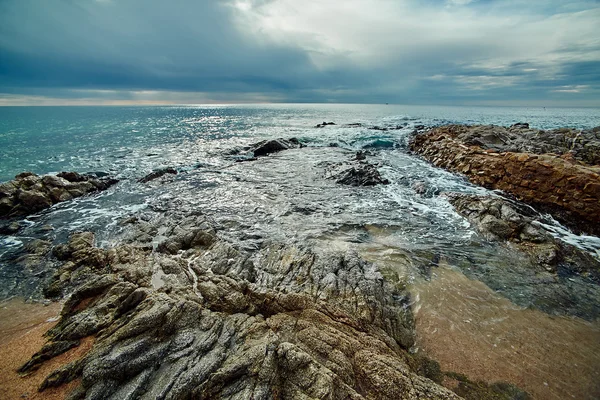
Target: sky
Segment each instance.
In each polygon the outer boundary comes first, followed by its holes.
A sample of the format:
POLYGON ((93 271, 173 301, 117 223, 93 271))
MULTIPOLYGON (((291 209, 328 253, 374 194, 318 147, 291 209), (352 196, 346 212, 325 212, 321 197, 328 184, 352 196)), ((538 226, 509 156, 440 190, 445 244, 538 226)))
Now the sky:
POLYGON ((600 107, 600 0, 346 0, 342 1, 320 0, 0 0, 0 105, 175 104, 300 102, 325 103, 373 103, 600 107))

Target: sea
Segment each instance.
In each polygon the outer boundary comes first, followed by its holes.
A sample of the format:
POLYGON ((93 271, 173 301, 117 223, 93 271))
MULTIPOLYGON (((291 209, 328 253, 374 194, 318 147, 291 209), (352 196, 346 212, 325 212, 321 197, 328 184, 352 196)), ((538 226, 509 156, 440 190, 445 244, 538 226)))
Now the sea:
MULTIPOLYGON (((26 227, 16 235, 0 235, 0 298, 19 297, 34 300, 41 298, 40 288, 49 273, 19 269, 17 261, 30 241, 40 239, 60 244, 74 231, 94 231, 99 247, 118 245, 124 236, 126 218, 170 212, 203 213, 216 225, 220 236, 251 252, 267 242, 298 243, 332 246, 360 252, 364 258, 379 265, 386 278, 402 284, 412 294, 418 341, 414 352, 422 351, 441 362, 442 368, 466 373, 474 379, 509 381, 523 386, 538 399, 595 398, 600 395, 600 324, 593 310, 600 304, 598 286, 575 276, 556 284, 582 308, 574 312, 540 310, 539 287, 553 277, 524 276, 518 266, 532 262, 506 244, 489 242, 475 231, 451 206, 445 193, 454 192, 496 196, 504 194, 474 186, 463 177, 434 167, 408 151, 408 141, 416 128, 452 124, 491 124, 509 126, 522 121, 543 130, 565 127, 585 129, 600 126, 600 109, 586 108, 420 106, 337 104, 263 104, 259 105, 106 106, 100 107, 0 107, 0 181, 7 181, 23 171, 45 174, 69 171, 115 177, 120 182, 105 192, 59 204, 20 221, 26 227), (364 188, 339 185, 323 176, 326 165, 351 159, 357 151, 364 151, 390 184, 364 188), (295 137, 308 147, 285 151, 250 162, 240 162, 237 153, 260 140, 295 137), (146 184, 137 181, 152 171, 169 167, 179 173, 146 184), (558 367, 567 363, 578 366, 570 370, 558 367), (323 121, 336 123, 318 128, 323 121)), ((600 238, 576 235, 545 214, 544 223, 556 237, 600 259, 600 238)))

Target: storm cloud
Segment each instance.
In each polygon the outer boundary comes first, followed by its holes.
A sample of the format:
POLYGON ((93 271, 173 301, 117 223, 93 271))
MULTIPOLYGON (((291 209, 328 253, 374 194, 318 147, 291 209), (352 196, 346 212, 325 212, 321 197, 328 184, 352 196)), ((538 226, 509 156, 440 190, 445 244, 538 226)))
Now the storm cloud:
POLYGON ((6 0, 0 2, 0 104, 107 103, 289 102, 385 102, 430 104, 459 103, 493 104, 600 105, 600 4, 596 1, 571 2, 454 0, 434 1, 348 0, 344 1, 244 0, 201 1, 187 0, 6 0))

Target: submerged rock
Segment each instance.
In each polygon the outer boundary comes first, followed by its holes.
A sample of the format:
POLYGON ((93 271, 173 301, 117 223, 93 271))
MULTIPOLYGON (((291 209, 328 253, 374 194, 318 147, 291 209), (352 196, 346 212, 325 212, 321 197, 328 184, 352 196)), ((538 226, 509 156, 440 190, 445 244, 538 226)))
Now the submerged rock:
POLYGON ((167 174, 171 174, 175 175, 179 172, 173 168, 169 167, 165 168, 154 171, 151 173, 138 180, 139 183, 146 183, 159 178, 167 174))
POLYGON ((545 221, 542 216, 528 206, 505 198, 459 194, 448 194, 450 202, 460 214, 464 216, 480 234, 489 240, 500 243, 518 262, 507 260, 506 264, 492 267, 478 263, 463 263, 462 268, 466 274, 473 275, 517 304, 529 307, 534 307, 548 313, 573 315, 589 320, 594 320, 600 317, 600 261, 584 251, 553 236, 544 226, 545 221))
POLYGON ((322 128, 329 125, 337 125, 333 122, 326 122, 324 121, 323 123, 319 124, 316 125, 315 128, 322 128))
POLYGON ((62 172, 55 176, 53 175, 39 176, 30 172, 25 172, 16 176, 14 180, 0 184, 0 218, 23 216, 48 208, 57 203, 69 200, 90 193, 105 190, 119 181, 114 179, 104 178, 98 179, 94 177, 79 174, 75 172, 62 172))
POLYGON ((388 179, 382 178, 376 166, 367 161, 365 152, 359 151, 353 159, 347 162, 332 164, 327 166, 325 175, 327 179, 332 179, 336 181, 336 183, 353 186, 372 186, 380 184, 388 184, 390 183, 388 179))
POLYGON ((180 222, 181 230, 171 227, 160 243, 181 243, 180 247, 158 244, 158 253, 127 245, 102 250, 93 246, 93 235, 84 232, 75 235, 54 252, 64 263, 53 282, 59 286, 75 288, 62 309, 60 322, 47 333, 50 342, 21 369, 24 373, 77 344, 83 338, 95 336, 94 346, 85 356, 52 372, 39 390, 80 379, 80 383, 70 397, 91 399, 118 398, 178 399, 183 398, 253 398, 257 399, 300 398, 365 399, 369 398, 436 399, 459 399, 451 391, 418 374, 413 358, 407 351, 413 344, 413 321, 407 293, 386 283, 375 266, 364 261, 352 252, 340 253, 302 246, 270 244, 253 253, 243 252, 220 238, 202 217, 190 217, 180 222), (195 232, 186 233, 189 226, 198 227, 195 232))
POLYGON ((489 188, 503 190, 513 194, 520 199, 547 212, 577 232, 600 234, 600 166, 591 164, 598 162, 600 155, 598 151, 600 140, 595 137, 600 134, 597 129, 585 131, 559 130, 546 132, 534 130, 535 135, 522 126, 509 128, 490 126, 473 126, 452 125, 432 129, 424 134, 415 136, 410 144, 411 150, 419 154, 437 166, 467 175, 471 182, 489 188), (543 153, 547 151, 565 152, 567 147, 571 149, 568 157, 543 153))
POLYGON ((555 238, 543 227, 541 219, 537 213, 523 205, 503 198, 458 194, 450 194, 449 200, 458 212, 469 220, 483 236, 490 240, 507 241, 516 244, 519 249, 530 255, 535 263, 554 273, 560 271, 563 275, 572 274, 583 275, 600 284, 600 262, 587 253, 576 248, 555 238))

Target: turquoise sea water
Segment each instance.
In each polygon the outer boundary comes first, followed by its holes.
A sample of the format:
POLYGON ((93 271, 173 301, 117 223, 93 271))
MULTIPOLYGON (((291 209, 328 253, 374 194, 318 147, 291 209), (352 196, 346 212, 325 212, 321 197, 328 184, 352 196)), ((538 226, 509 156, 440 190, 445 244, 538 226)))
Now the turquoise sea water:
MULTIPOLYGON (((406 123, 408 128, 394 133, 398 138, 406 134, 415 124, 434 125, 449 123, 488 124, 508 125, 518 122, 528 122, 534 127, 545 129, 560 127, 587 128, 600 125, 600 109, 515 108, 505 107, 453 107, 378 105, 228 105, 222 106, 111 107, 0 107, 0 181, 9 180, 16 174, 26 170, 38 173, 46 173, 64 170, 75 170, 83 172, 102 170, 124 175, 135 174, 138 168, 146 168, 164 164, 182 164, 199 156, 191 153, 206 144, 210 145, 234 144, 254 137, 303 136, 318 143, 331 139, 328 133, 311 130, 312 126, 325 120, 340 123, 360 122, 373 125, 390 126, 406 123), (147 160, 148 153, 158 153, 157 159, 147 160)), ((350 136, 354 141, 363 133, 373 136, 371 132, 353 131, 350 136)), ((346 135, 341 133, 335 139, 346 135)))

